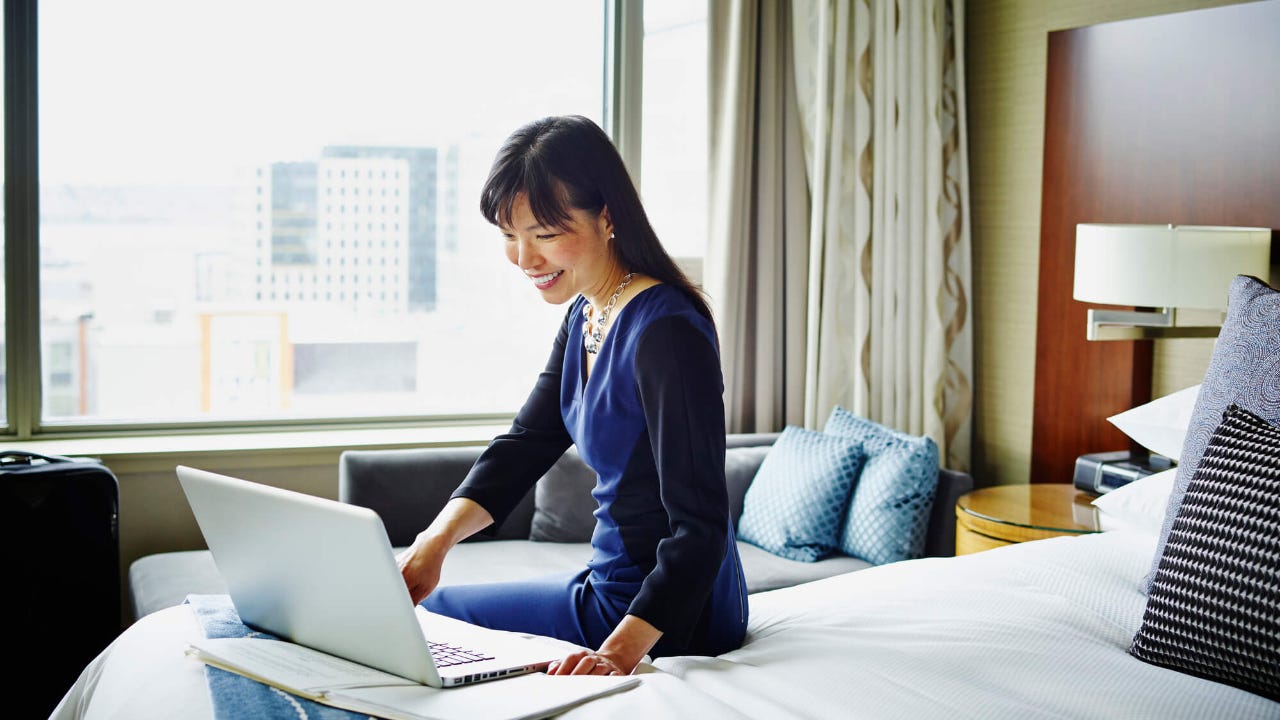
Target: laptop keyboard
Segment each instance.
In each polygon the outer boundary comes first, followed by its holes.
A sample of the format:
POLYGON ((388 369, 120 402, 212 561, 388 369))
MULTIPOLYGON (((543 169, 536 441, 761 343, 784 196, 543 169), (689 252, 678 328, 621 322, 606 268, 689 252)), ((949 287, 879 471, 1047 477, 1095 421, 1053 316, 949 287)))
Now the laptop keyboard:
POLYGON ((493 656, 465 649, 458 646, 442 642, 428 641, 430 652, 436 667, 448 667, 485 660, 492 660, 493 656))

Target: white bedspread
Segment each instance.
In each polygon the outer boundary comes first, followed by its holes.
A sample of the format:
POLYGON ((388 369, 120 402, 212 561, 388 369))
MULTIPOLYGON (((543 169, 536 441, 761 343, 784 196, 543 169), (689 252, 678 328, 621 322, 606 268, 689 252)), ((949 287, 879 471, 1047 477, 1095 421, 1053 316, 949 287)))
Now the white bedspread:
MULTIPOLYGON (((660 659, 638 688, 565 713, 566 719, 651 717, 730 718, 1280 718, 1280 704, 1234 688, 1145 664, 1125 653, 1140 624, 1145 598, 1139 587, 1154 552, 1154 538, 1139 533, 1113 532, 1022 544, 953 559, 928 559, 879 567, 751 597, 749 639, 741 649, 716 658, 685 657, 660 659)), ((182 656, 186 641, 201 632, 186 608, 176 606, 140 620, 89 666, 54 716, 92 719, 211 718, 202 665, 182 656)))

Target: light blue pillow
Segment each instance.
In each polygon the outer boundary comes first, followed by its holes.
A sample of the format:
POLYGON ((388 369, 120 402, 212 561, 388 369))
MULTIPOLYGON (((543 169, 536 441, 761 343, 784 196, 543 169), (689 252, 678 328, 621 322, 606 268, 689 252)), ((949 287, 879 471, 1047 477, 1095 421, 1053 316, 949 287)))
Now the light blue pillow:
POLYGON ((838 405, 829 417, 824 430, 829 435, 845 437, 859 442, 866 458, 850 503, 839 546, 842 552, 876 565, 922 556, 928 522, 937 488, 939 457, 937 446, 931 438, 905 434, 856 415, 838 405))
POLYGON ((738 527, 739 538, 781 557, 804 562, 814 562, 835 552, 852 488, 857 479, 863 458, 860 443, 793 426, 787 426, 766 455, 745 495, 743 510, 738 527))

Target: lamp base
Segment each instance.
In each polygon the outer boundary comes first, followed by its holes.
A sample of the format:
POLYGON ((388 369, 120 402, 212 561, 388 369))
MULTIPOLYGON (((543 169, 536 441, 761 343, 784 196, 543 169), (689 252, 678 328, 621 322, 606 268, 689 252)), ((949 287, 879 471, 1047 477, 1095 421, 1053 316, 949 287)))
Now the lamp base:
POLYGON ((1086 336, 1088 341, 1103 340, 1130 340, 1184 338, 1216 338, 1221 330, 1220 326, 1176 326, 1176 309, 1162 308, 1154 311, 1125 311, 1088 309, 1086 336))

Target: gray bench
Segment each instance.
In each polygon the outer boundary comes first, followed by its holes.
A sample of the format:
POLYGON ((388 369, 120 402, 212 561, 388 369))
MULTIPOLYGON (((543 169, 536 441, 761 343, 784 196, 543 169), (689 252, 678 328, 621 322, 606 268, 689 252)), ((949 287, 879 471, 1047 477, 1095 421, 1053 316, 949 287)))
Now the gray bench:
MULTIPOLYGON (((525 579, 582 569, 590 556, 589 540, 595 504, 589 493, 595 482, 594 474, 571 449, 558 461, 499 528, 490 528, 454 549, 446 560, 441 585, 525 579)), ((471 467, 484 447, 468 447, 344 452, 340 460, 339 500, 377 510, 394 547, 406 547, 436 514, 471 467)), ((130 565, 128 580, 134 619, 182 602, 188 594, 219 594, 227 591, 207 550, 159 553, 141 558, 130 565)), ((790 561, 748 544, 738 542, 749 592, 753 593, 802 583, 868 567, 865 561, 840 554, 815 563, 790 561)), ((925 556, 954 555, 956 499, 974 486, 970 475, 942 470, 927 532, 925 556)), ((726 472, 733 518, 740 516, 744 495, 776 434, 746 434, 727 437, 726 472)))

